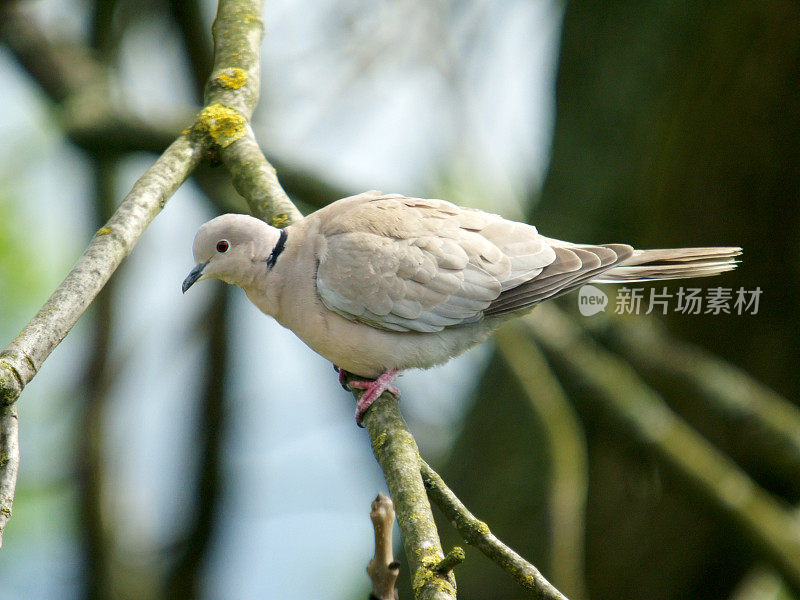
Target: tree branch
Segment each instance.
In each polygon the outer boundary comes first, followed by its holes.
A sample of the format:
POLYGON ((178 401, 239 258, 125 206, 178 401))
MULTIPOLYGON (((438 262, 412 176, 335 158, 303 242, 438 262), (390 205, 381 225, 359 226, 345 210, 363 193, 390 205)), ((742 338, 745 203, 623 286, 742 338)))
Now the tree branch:
MULTIPOLYGON (((230 119, 228 130, 221 132, 226 138, 220 148, 220 156, 231 172, 236 189, 247 201, 254 215, 281 228, 303 217, 289 199, 276 177, 274 169, 261 151, 247 122, 257 99, 257 90, 245 87, 258 81, 258 55, 262 26, 258 11, 260 2, 220 2, 213 30, 215 45, 215 63, 210 82, 206 89, 206 104, 210 107, 221 106, 232 109, 243 117, 244 131, 239 133, 235 115, 226 113, 224 118, 230 119), (228 89, 232 85, 248 90, 241 101, 232 97, 228 89)), ((452 574, 441 575, 430 568, 443 558, 439 538, 418 468, 419 457, 416 443, 407 428, 391 394, 383 394, 364 419, 376 457, 381 465, 396 508, 406 554, 413 576, 413 585, 417 599, 442 600, 455 598, 455 580, 452 574)), ((202 125, 213 136, 212 128, 217 125, 209 120, 202 125)), ((362 392, 357 389, 354 393, 357 399, 362 392)))
POLYGON ((248 122, 258 101, 260 84, 260 47, 263 33, 262 10, 262 2, 258 0, 220 0, 212 31, 214 43, 214 62, 212 71, 205 88, 205 106, 219 104, 234 110, 248 122))
POLYGON ((459 546, 455 546, 449 551, 448 551, 443 559, 432 568, 439 573, 445 574, 451 571, 465 560, 466 555, 463 549, 459 546))
MULTIPOLYGON (((179 137, 136 184, 112 218, 100 230, 81 259, 38 314, 0 356, 0 406, 3 428, 0 435, 0 527, 10 515, 18 458, 15 401, 46 358, 69 331, 169 197, 195 167, 209 147, 216 149, 230 170, 237 190, 247 201, 253 214, 280 227, 302 218, 279 183, 274 169, 261 152, 248 122, 258 99, 259 69, 259 48, 262 31, 260 2, 221 0, 213 31, 215 54, 214 68, 206 86, 206 107, 201 111, 190 134, 179 137)), ((363 419, 395 502, 416 598, 426 600, 453 600, 456 594, 453 571, 441 572, 447 565, 420 472, 420 461, 416 443, 407 428, 391 395, 385 394, 363 419)), ((99 111, 65 111, 66 118, 73 123, 71 135, 85 144, 98 143, 97 132, 114 139, 114 132, 135 120, 121 119, 108 102, 101 104, 102 118, 88 121, 83 118, 99 111)), ((55 61, 59 75, 47 89, 56 99, 66 103, 72 93, 76 100, 69 105, 84 106, 79 100, 87 97, 79 88, 96 77, 77 79, 69 77, 69 70, 55 61)), ((24 55, 29 68, 40 81, 47 81, 50 74, 27 45, 24 55)), ((2 32, 11 45, 20 42, 7 22, 2 32)), ((144 138, 148 144, 161 143, 162 130, 144 138)), ((90 96, 93 103, 104 94, 95 93, 90 96)), ((90 58, 81 55, 81 61, 91 64, 90 58)), ((128 142, 121 140, 120 149, 128 142)))
POLYGON ((214 66, 205 91, 206 110, 201 115, 200 124, 219 145, 220 156, 230 171, 237 190, 247 201, 251 214, 277 227, 283 227, 303 217, 288 197, 279 182, 274 168, 267 160, 260 148, 249 125, 249 120, 259 97, 260 59, 259 51, 263 30, 261 16, 261 2, 250 0, 220 2, 212 30, 214 41, 214 66), (225 118, 225 127, 220 137, 213 132, 217 125, 225 118), (213 108, 214 113, 203 114, 213 108))
POLYGON ((99 230, 84 253, 62 283, 51 296, 42 308, 17 337, 0 354, 0 403, 7 404, 15 401, 26 384, 31 380, 47 357, 66 335, 122 261, 129 253, 147 226, 163 207, 168 199, 185 179, 201 158, 201 148, 194 144, 185 136, 180 136, 167 150, 141 177, 105 226, 99 230))
MULTIPOLYGON (((401 415, 394 396, 386 391, 373 405, 364 417, 363 422, 369 433, 374 453, 380 464, 396 509, 406 557, 409 563, 413 589, 417 600, 454 600, 456 596, 455 579, 452 573, 444 574, 437 572, 434 567, 444 558, 436 526, 420 472, 420 459, 416 443, 401 415)), ((356 389, 353 393, 357 400, 364 391, 356 389)))
MULTIPOLYGON (((217 145, 221 157, 231 172, 235 187, 247 201, 253 214, 278 226, 283 226, 301 218, 301 214, 291 202, 278 181, 274 170, 262 153, 247 122, 258 99, 259 65, 259 50, 262 28, 259 2, 221 1, 214 27, 215 64, 206 89, 206 108, 201 113, 192 131, 205 137, 206 144, 217 145)), ((393 401, 376 403, 367 422, 382 427, 378 432, 372 427, 373 446, 385 471, 392 495, 401 499, 398 513, 407 554, 415 575, 415 588, 418 598, 442 599, 455 597, 455 581, 452 574, 442 575, 431 570, 443 557, 435 526, 416 463, 418 455, 415 444, 393 401), (411 473, 411 483, 401 479, 405 471, 411 473), (404 461, 406 470, 393 468, 404 461)), ((28 372, 15 376, 22 367, 11 363, 13 378, 6 377, 8 391, 3 396, 13 401, 39 365, 40 361, 28 372), (21 383, 15 388, 11 385, 16 379, 21 383)), ((55 69, 66 77, 49 88, 58 100, 65 100, 71 92, 78 93, 79 84, 68 78, 65 70, 55 69)), ((184 177, 200 159, 200 145, 191 145, 187 137, 181 137, 186 149, 191 151, 191 161, 187 161, 184 177)), ((119 118, 102 120, 101 134, 99 141, 105 145, 108 141, 107 135, 117 131, 119 118)), ((72 128, 73 136, 87 145, 94 144, 91 127, 72 128)), ((52 71, 27 60, 30 70, 41 80, 47 80, 52 71)), ((138 136, 152 144, 162 143, 160 131, 155 135, 138 136)), ((120 225, 112 219, 107 228, 113 230, 120 225)), ((125 240, 124 248, 128 249, 134 240, 125 240)), ((72 324, 64 328, 59 341, 72 324)), ((13 460, 6 463, 9 467, 17 464, 13 460)), ((110 114, 119 115, 107 106, 110 114)), ((33 55, 25 52, 26 59, 33 55)))
POLYGON ((447 486, 439 475, 424 461, 420 459, 419 464, 424 485, 431 499, 442 511, 445 516, 455 527, 461 536, 504 570, 525 589, 531 592, 531 597, 543 600, 567 600, 535 567, 493 535, 486 523, 477 519, 447 486))
MULTIPOLYGON (((192 136, 182 134, 138 181, 112 217, 98 233, 76 265, 34 318, 0 355, 0 406, 12 405, 52 351, 71 329, 172 194, 200 161, 206 148, 192 136)), ((258 99, 259 47, 261 34, 260 5, 256 2, 221 1, 215 28, 215 70, 207 88, 207 98, 233 106, 245 119, 249 117, 258 99), (227 66, 245 73, 245 80, 241 81, 239 71, 226 71, 227 66)), ((0 525, 5 525, 11 512, 19 458, 16 434, 16 416, 13 410, 4 409, 2 438, 5 454, 0 456, 0 525)), ((25 58, 31 70, 42 74, 39 79, 47 79, 47 63, 42 66, 32 48, 14 27, 14 23, 25 23, 10 6, 3 6, 4 16, 18 17, 4 20, 2 35, 24 51, 19 55, 25 58)), ((70 92, 87 87, 94 91, 98 84, 87 85, 98 77, 94 69, 86 77, 70 77, 68 68, 60 68, 56 71, 66 77, 50 87, 52 95, 64 100, 70 92)), ((193 128, 194 132, 215 132, 220 124, 207 116, 203 121, 205 109, 193 128)), ((76 99, 85 96, 76 92, 76 99)), ((87 58, 83 63, 93 65, 87 58)), ((92 98, 104 95, 95 93, 92 98)))

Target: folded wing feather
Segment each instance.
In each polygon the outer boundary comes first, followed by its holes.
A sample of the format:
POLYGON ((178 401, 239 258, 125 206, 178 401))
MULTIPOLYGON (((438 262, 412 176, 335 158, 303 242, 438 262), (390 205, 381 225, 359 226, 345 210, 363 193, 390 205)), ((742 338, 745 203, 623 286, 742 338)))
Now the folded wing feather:
POLYGON ((445 201, 416 199, 399 196, 365 195, 362 202, 353 202, 321 226, 322 243, 318 253, 317 290, 325 305, 342 316, 380 328, 397 331, 437 332, 445 328, 479 321, 483 316, 516 310, 558 293, 566 286, 573 287, 590 275, 630 255, 628 246, 604 246, 554 247, 530 225, 505 220, 498 216, 458 207, 445 201))

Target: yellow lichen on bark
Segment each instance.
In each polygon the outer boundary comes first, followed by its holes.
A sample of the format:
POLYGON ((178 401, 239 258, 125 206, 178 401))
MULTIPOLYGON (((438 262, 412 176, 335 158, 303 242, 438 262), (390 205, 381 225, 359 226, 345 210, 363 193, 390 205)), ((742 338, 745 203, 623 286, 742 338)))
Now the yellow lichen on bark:
POLYGON ((244 136, 246 128, 246 119, 232 108, 219 104, 214 104, 203 109, 200 114, 195 125, 195 130, 209 137, 223 149, 244 136))
POLYGON ((216 76, 216 81, 220 86, 231 89, 238 89, 244 86, 247 82, 247 72, 243 69, 236 67, 226 69, 216 76))

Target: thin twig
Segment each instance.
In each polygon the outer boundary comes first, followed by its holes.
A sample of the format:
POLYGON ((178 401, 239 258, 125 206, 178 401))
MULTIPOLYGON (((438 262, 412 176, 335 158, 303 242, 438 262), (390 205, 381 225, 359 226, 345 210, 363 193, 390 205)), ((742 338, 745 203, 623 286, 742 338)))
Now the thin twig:
POLYGON ((448 573, 465 560, 466 555, 463 549, 459 546, 455 546, 451 550, 447 552, 444 558, 438 564, 434 565, 433 569, 438 572, 443 574, 448 573))
POLYGON ((525 589, 531 592, 531 597, 543 600, 566 600, 566 597, 562 594, 530 563, 492 534, 487 524, 477 519, 447 486, 439 475, 424 461, 420 459, 420 468, 425 487, 431 500, 440 508, 447 519, 455 526, 459 533, 469 544, 473 545, 489 558, 495 562, 525 589))
POLYGON ((399 563, 394 559, 392 533, 395 516, 393 504, 389 497, 379 493, 371 505, 370 518, 373 524, 375 541, 375 550, 374 557, 368 562, 367 571, 373 586, 372 597, 376 600, 397 600, 398 596, 395 585, 400 569, 399 563))

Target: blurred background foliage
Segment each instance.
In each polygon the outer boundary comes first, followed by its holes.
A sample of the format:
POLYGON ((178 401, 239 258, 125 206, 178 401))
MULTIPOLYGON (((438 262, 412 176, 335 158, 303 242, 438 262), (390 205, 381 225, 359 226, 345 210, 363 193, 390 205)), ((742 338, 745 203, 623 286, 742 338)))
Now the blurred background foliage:
MULTIPOLYGON (((697 285, 763 290, 758 315, 577 316, 574 294, 531 315, 540 325, 503 330, 496 341, 437 371, 403 377, 403 408, 424 453, 470 509, 573 599, 684 598, 748 600, 800 597, 800 527, 792 509, 800 499, 800 417, 797 406, 800 197, 800 9, 795 2, 542 2, 465 0, 436 3, 330 0, 266 3, 262 97, 254 127, 290 194, 308 209, 368 187, 445 198, 518 218, 527 217, 548 236, 587 242, 626 241, 640 247, 742 245, 745 252, 740 270, 697 285), (670 426, 675 435, 653 435, 653 415, 670 426)), ((382 484, 364 435, 352 426, 352 409, 327 366, 220 286, 182 299, 178 292, 195 227, 214 213, 244 208, 226 183, 223 169, 204 168, 157 219, 132 257, 21 398, 22 466, 15 511, 0 553, 0 598, 366 598, 363 570, 370 555, 369 502, 382 484)), ((211 2, 84 1, 0 3, 0 68, 7 82, 0 177, 0 332, 9 339, 30 317, 147 163, 190 120, 210 64, 211 2)), ((497 567, 469 548, 467 561, 456 570, 461 598, 512 599, 523 594, 497 567)), ((460 542, 443 519, 439 526, 446 547, 460 542)), ((406 579, 400 598, 412 596, 406 579)))

